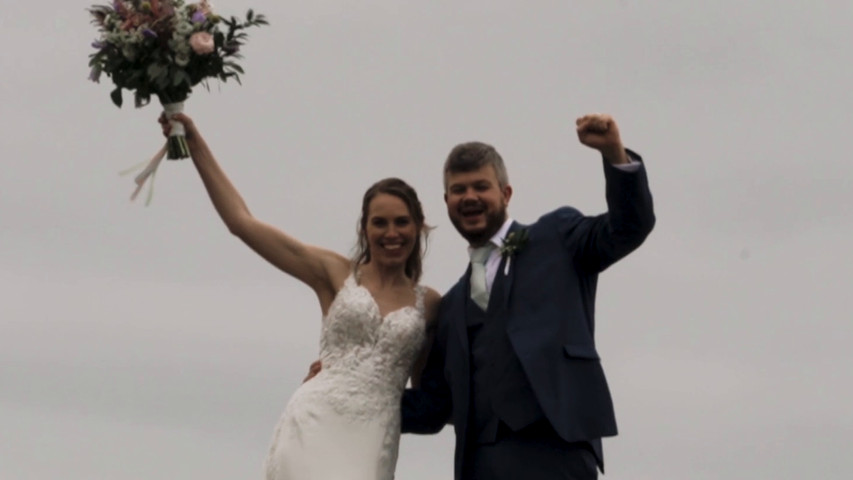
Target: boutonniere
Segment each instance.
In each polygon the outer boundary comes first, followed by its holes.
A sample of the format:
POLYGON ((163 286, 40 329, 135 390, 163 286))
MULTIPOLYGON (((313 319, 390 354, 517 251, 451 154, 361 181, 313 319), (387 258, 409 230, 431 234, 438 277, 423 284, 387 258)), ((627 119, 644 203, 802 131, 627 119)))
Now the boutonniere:
POLYGON ((500 248, 500 252, 502 257, 506 258, 504 273, 504 276, 508 274, 512 257, 518 253, 525 245, 528 239, 528 230, 525 228, 509 233, 502 241, 502 245, 500 248))

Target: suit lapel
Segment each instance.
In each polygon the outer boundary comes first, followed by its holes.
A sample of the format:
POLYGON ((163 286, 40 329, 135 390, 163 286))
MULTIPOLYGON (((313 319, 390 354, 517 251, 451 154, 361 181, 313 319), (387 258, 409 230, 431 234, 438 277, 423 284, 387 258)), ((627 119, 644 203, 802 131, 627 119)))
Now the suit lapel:
MULTIPOLYGON (((517 254, 511 258, 508 256, 504 256, 500 263, 499 269, 496 273, 496 279, 494 284, 497 284, 498 278, 502 278, 503 286, 500 293, 502 296, 500 304, 504 310, 509 308, 509 301, 514 277, 516 258, 517 254), (509 268, 507 271, 507 262, 509 262, 509 268)), ((514 221, 506 235, 509 235, 522 229, 522 225, 514 221)))

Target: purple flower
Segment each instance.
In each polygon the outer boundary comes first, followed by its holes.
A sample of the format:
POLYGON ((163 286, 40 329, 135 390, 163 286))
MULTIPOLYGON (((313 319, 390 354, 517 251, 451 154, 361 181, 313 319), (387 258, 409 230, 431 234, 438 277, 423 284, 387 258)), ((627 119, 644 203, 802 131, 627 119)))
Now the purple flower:
POLYGON ((98 40, 92 42, 91 47, 97 49, 102 49, 107 45, 105 42, 98 40))
POLYGON ((147 38, 157 38, 157 36, 158 36, 156 32, 148 28, 144 28, 142 31, 143 36, 147 38))
POLYGON ((202 23, 206 20, 206 16, 204 12, 200 10, 198 10, 194 12, 190 20, 194 23, 202 23))

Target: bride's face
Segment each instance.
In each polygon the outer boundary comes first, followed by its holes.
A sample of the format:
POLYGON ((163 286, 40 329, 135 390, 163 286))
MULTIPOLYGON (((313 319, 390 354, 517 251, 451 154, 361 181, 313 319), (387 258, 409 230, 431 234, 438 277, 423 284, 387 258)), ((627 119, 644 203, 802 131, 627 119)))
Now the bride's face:
POLYGON ((393 195, 383 193, 378 195, 369 203, 366 227, 366 235, 372 260, 383 266, 399 265, 402 269, 413 251, 418 233, 416 223, 403 200, 393 195))

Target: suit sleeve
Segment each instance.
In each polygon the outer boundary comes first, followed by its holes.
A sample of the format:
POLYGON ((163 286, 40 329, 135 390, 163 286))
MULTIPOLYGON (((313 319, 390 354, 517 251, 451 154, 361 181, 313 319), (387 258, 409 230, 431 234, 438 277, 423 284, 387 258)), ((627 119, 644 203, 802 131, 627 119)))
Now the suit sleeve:
MULTIPOLYGON (((438 332, 421 376, 421 384, 419 389, 406 389, 403 394, 401 405, 402 421, 402 433, 430 434, 437 433, 450 421, 452 404, 450 390, 444 375, 444 365, 446 332, 438 332)), ((443 313, 439 312, 440 318, 443 313)))
POLYGON ((596 273, 602 271, 641 245, 654 227, 655 221, 652 198, 649 188, 645 166, 640 156, 629 150, 628 152, 634 162, 640 162, 640 167, 633 171, 620 170, 603 159, 606 187, 607 213, 592 217, 583 217, 574 209, 564 209, 557 211, 559 228, 567 245, 574 250, 577 265, 583 270, 596 273))

